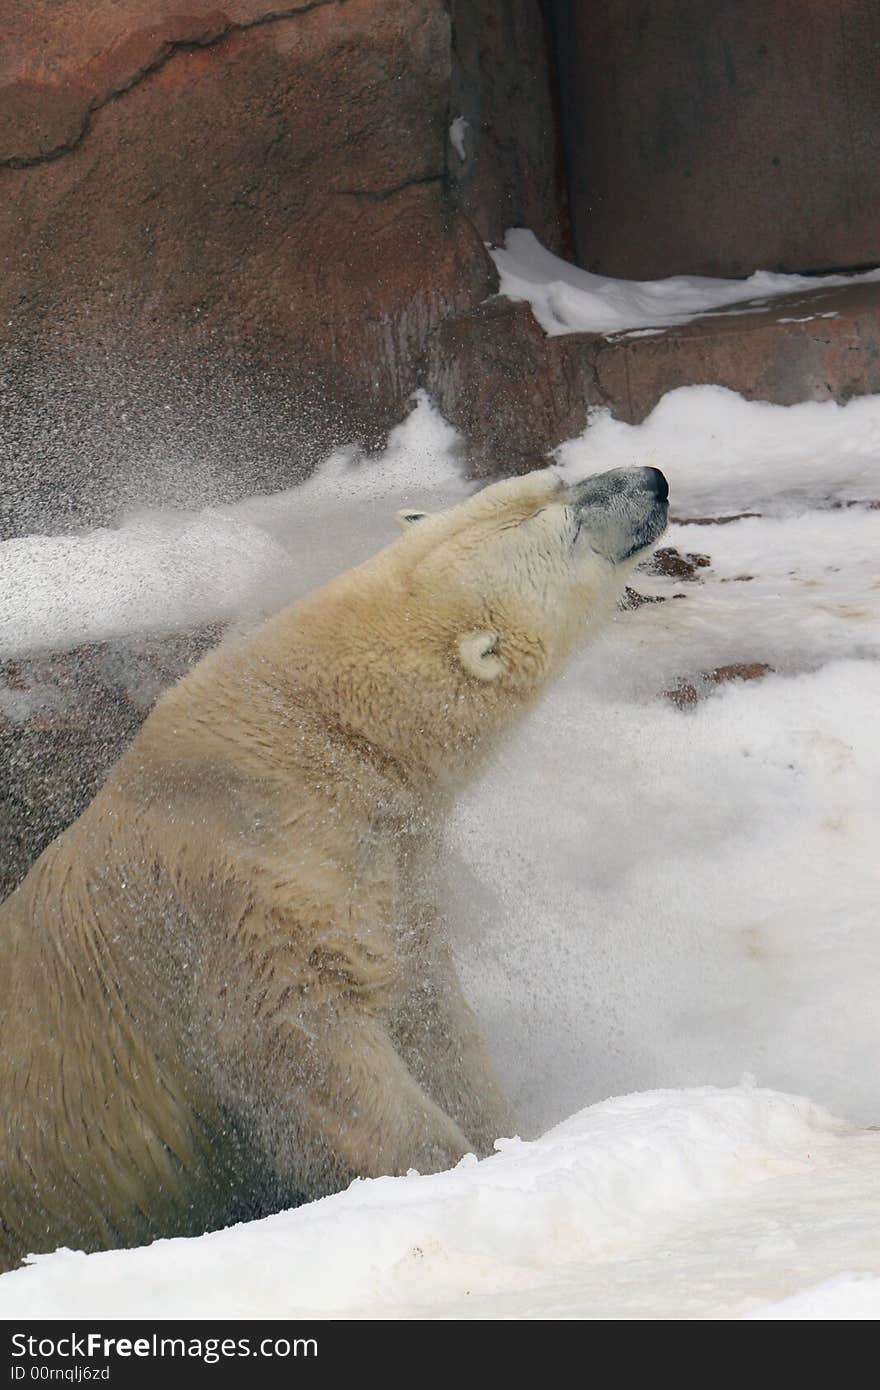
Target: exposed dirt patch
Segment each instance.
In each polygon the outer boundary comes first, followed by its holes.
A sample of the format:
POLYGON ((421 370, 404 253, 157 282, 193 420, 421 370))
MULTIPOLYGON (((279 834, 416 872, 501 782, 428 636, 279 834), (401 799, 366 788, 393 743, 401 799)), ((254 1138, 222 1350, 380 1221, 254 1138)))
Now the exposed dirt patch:
POLYGON ((709 556, 697 553, 681 553, 674 547, 664 547, 655 551, 648 561, 640 567, 644 572, 674 578, 688 582, 696 580, 698 577, 697 570, 710 567, 711 561, 709 556))
POLYGON ((677 593, 670 595, 642 594, 627 586, 618 606, 621 610, 628 611, 635 610, 646 604, 664 603, 670 599, 682 599, 686 597, 685 593, 677 593))

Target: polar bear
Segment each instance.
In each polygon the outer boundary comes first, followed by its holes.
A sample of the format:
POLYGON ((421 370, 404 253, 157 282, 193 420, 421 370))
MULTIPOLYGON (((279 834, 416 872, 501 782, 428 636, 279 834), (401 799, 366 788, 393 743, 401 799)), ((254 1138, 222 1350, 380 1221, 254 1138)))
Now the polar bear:
POLYGON ((371 559, 279 613, 238 644, 218 648, 164 695, 92 804, 43 854, 0 912, 0 1266, 63 1244, 92 1251, 204 1231, 338 1190, 355 1177, 441 1170, 469 1151, 485 1156, 509 1122, 483 1040, 459 987, 432 881, 440 820, 500 740, 558 672, 568 655, 616 605, 626 573, 665 528, 668 486, 657 469, 636 467, 567 484, 553 468, 497 483, 439 514, 400 513, 403 535, 371 559))

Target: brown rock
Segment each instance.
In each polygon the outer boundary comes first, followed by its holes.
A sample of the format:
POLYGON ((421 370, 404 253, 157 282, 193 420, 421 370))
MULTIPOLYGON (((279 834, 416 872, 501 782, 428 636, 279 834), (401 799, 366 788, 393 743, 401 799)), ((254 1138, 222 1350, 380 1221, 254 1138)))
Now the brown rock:
POLYGON ((479 235, 449 201, 445 188, 451 48, 449 15, 443 0, 307 0, 276 8, 250 0, 189 0, 183 8, 169 0, 36 0, 26 7, 2 0, 5 24, 0 89, 0 361, 8 384, 5 441, 14 504, 7 529, 105 516, 133 497, 230 496, 292 481, 332 445, 355 436, 370 447, 404 414, 427 336, 447 314, 478 304, 496 283, 479 235))
POLYGON ((719 311, 652 337, 613 339, 595 355, 596 385, 617 416, 633 423, 643 420, 667 391, 691 384, 721 384, 748 398, 788 405, 809 399, 841 401, 880 390, 880 282, 810 290, 737 307, 735 314, 719 311))
POLYGON ((684 592, 678 592, 670 595, 650 594, 643 594, 627 586, 618 606, 623 611, 633 611, 647 604, 663 603, 669 600, 679 600, 688 597, 684 592))
POLYGON ((682 679, 674 686, 664 691, 662 696, 680 708, 686 708, 696 704, 699 698, 697 687, 694 683, 682 679))
POLYGON ((645 595, 626 585, 618 606, 622 611, 633 611, 644 605, 665 602, 669 596, 665 595, 645 595))
POLYGON ((670 519, 674 524, 703 526, 710 525, 725 525, 743 519, 759 518, 761 514, 753 512, 743 512, 735 514, 715 517, 671 517, 670 519))
POLYGON ((597 395, 590 358, 595 340, 594 334, 547 338, 527 304, 496 298, 470 312, 447 319, 430 338, 425 384, 447 418, 462 432, 467 443, 470 467, 475 476, 488 477, 525 472, 546 465, 548 452, 564 440, 584 430, 588 405, 597 395))
POLYGON ((694 705, 713 688, 725 683, 736 680, 757 680, 773 672, 773 668, 766 663, 754 662, 752 663, 736 663, 725 665, 703 673, 692 681, 683 678, 673 687, 663 692, 664 697, 681 708, 686 708, 694 705))
POLYGON ((715 684, 720 684, 733 680, 751 680, 760 679, 774 670, 767 663, 755 662, 751 663, 735 663, 719 667, 707 673, 704 678, 709 682, 715 684))

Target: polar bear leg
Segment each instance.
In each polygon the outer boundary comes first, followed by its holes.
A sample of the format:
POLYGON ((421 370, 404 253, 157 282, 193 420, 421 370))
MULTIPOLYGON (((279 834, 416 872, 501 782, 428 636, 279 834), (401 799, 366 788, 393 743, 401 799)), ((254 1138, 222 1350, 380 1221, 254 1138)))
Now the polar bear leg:
POLYGON ((495 1139, 512 1132, 510 1108, 497 1081, 494 1067, 475 1015, 464 998, 450 952, 444 945, 435 949, 429 978, 406 1000, 395 1018, 393 1030, 401 1056, 410 1071, 433 1100, 457 1122, 469 1141, 471 1147, 481 1158, 492 1152, 495 1139))
POLYGON ((311 1131, 320 1136, 326 1148, 355 1174, 370 1176, 404 1173, 413 1168, 423 1173, 451 1168, 471 1147, 467 1137, 449 1114, 422 1088, 397 1051, 392 1040, 378 1020, 351 1015, 333 1028, 332 1050, 317 1062, 321 1085, 309 1088, 306 1100, 311 1131))
POLYGON ((284 1190, 313 1198, 344 1186, 353 1178, 404 1174, 412 1168, 426 1174, 452 1167, 472 1146, 457 1124, 422 1088, 409 1071, 379 1019, 353 1007, 340 1007, 313 1028, 307 1016, 299 1022, 277 1020, 270 1029, 250 1026, 247 1052, 237 1042, 225 1057, 215 1054, 216 1072, 224 1102, 245 1121, 284 1190), (247 1071, 239 1068, 241 1057, 248 1056, 247 1071), (253 1066, 258 1051, 263 1064, 253 1066))
POLYGON ((284 1190, 318 1197, 355 1177, 436 1171, 453 1166, 472 1146, 458 1124, 421 1086, 402 1059, 385 1021, 390 962, 377 950, 377 938, 363 922, 331 936, 327 929, 304 963, 303 928, 295 905, 306 900, 312 915, 333 923, 334 905, 321 905, 317 894, 295 884, 296 892, 277 874, 272 895, 244 893, 233 909, 238 925, 226 933, 212 935, 195 998, 200 1014, 196 1030, 203 1043, 219 1100, 254 1137, 284 1190))

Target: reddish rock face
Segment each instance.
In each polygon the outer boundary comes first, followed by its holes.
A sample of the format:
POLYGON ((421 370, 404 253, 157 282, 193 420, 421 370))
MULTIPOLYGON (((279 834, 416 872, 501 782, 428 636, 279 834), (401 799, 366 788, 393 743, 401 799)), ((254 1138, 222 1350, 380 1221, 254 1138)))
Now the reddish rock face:
POLYGON ((9 524, 16 529, 59 520, 59 492, 70 512, 93 520, 108 511, 132 470, 144 484, 163 446, 179 456, 157 467, 149 498, 188 494, 179 468, 205 473, 207 495, 235 495, 237 462, 260 454, 262 465, 247 467, 246 491, 291 481, 335 443, 354 437, 371 446, 404 413, 426 337, 446 314, 476 305, 494 286, 494 273, 470 221, 452 209, 445 191, 451 54, 449 16, 442 0, 318 0, 274 7, 251 0, 127 0, 34 0, 27 7, 2 0, 4 39, 0 64, 0 346, 15 419, 6 443, 10 471, 28 464, 17 491, 32 498, 9 524))

